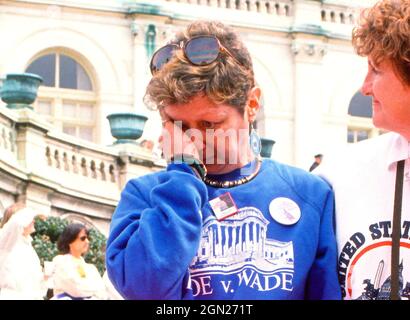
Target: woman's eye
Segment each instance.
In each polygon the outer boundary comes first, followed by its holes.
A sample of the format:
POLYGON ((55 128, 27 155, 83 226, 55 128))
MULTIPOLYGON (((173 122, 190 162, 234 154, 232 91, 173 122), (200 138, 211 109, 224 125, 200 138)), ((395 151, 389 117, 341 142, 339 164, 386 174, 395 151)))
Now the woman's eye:
POLYGON ((207 128, 205 129, 210 129, 215 127, 216 123, 211 122, 207 121, 202 121, 202 127, 207 128))

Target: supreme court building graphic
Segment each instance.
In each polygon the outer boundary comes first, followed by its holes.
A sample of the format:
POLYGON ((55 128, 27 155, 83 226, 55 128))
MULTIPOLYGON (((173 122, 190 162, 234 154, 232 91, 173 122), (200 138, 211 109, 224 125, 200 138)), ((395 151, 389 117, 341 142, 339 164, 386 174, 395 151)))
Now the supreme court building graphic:
POLYGON ((203 271, 205 268, 207 273, 214 272, 233 273, 245 266, 248 262, 252 262, 262 272, 271 272, 285 269, 293 271, 293 267, 294 259, 292 242, 282 242, 272 239, 266 238, 267 225, 270 223, 257 208, 251 207, 246 207, 240 209, 236 215, 225 220, 219 222, 212 216, 205 221, 203 230, 201 243, 196 257, 190 267, 193 274, 203 271))

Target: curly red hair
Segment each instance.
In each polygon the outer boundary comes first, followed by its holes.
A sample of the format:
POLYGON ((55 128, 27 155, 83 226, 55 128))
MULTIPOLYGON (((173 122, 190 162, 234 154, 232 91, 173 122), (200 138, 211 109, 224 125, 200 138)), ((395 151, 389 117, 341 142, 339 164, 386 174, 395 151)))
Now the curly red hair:
POLYGON ((410 86, 410 0, 382 0, 372 7, 363 11, 361 17, 360 22, 358 27, 354 28, 352 36, 353 45, 357 53, 362 56, 371 56, 375 63, 377 64, 386 59, 391 61, 395 70, 404 83, 410 86))

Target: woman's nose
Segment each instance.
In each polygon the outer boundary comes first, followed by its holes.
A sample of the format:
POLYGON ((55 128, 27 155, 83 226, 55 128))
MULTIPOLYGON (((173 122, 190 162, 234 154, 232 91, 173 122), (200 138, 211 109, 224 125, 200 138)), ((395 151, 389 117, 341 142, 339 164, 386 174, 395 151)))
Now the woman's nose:
POLYGON ((370 75, 368 73, 365 78, 360 91, 364 96, 368 96, 372 95, 372 80, 370 75))

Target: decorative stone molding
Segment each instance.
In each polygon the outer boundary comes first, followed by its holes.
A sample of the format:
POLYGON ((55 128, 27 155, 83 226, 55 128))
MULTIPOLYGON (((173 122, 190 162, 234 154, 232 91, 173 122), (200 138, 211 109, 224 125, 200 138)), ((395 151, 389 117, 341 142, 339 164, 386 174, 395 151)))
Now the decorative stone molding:
POLYGON ((293 0, 165 0, 161 1, 157 1, 155 4, 149 5, 145 4, 133 5, 129 12, 134 13, 147 13, 163 15, 170 14, 161 8, 161 2, 166 3, 175 3, 175 7, 179 4, 184 5, 190 5, 214 7, 217 8, 244 11, 267 14, 282 16, 293 16, 293 0))
POLYGON ((157 28, 158 31, 157 36, 159 44, 164 43, 172 39, 175 35, 177 31, 176 27, 172 25, 158 25, 157 28))
POLYGON ((172 27, 167 27, 163 26, 159 27, 151 23, 144 23, 133 20, 130 25, 130 31, 134 38, 134 42, 141 45, 145 45, 148 38, 152 41, 157 42, 155 41, 164 39, 169 36, 172 32, 172 27), (156 28, 153 30, 152 25, 156 28))
POLYGON ((15 153, 17 148, 16 143, 16 132, 14 128, 8 127, 3 124, 0 124, 0 149, 2 149, 8 152, 15 153))
POLYGON ((291 51, 297 60, 301 62, 314 62, 318 63, 322 61, 322 59, 327 52, 327 46, 325 43, 317 42, 318 43, 310 42, 302 42, 297 40, 293 40, 291 44, 291 51))
POLYGON ((130 29, 131 33, 134 38, 134 42, 137 43, 141 43, 141 44, 145 43, 145 38, 146 26, 134 20, 135 21, 132 21, 130 25, 130 29))
POLYGON ((130 25, 130 29, 133 36, 135 37, 139 35, 141 33, 140 26, 136 21, 132 21, 130 25))

